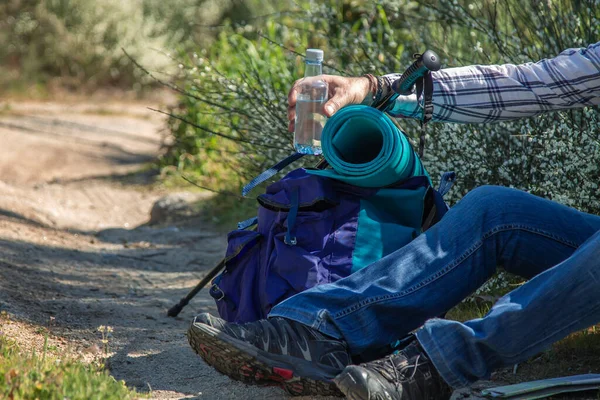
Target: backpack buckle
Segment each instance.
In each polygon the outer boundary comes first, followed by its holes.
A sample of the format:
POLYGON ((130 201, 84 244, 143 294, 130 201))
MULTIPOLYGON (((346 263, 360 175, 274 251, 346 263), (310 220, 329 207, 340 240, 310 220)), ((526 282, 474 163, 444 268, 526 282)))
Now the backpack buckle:
POLYGON ((225 293, 220 289, 216 283, 213 283, 211 287, 209 292, 211 296, 212 297, 216 300, 214 301, 220 301, 224 299, 225 297, 225 293))
POLYGON ((297 245, 297 241, 296 237, 292 237, 288 235, 286 235, 284 239, 284 243, 288 245, 294 246, 297 245))

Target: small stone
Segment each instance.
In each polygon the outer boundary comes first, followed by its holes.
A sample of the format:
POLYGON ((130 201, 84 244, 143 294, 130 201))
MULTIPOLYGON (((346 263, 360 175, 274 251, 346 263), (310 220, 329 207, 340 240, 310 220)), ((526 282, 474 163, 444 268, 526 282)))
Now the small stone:
POLYGON ((151 210, 149 224, 152 225, 181 220, 191 216, 198 211, 194 204, 202 197, 199 194, 185 193, 177 193, 168 195, 161 198, 155 202, 151 210))

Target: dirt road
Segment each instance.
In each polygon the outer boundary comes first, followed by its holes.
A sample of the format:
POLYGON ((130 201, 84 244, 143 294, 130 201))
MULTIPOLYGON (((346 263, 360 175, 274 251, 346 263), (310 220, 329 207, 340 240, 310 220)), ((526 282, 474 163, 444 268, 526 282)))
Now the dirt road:
POLYGON ((287 397, 280 389, 250 387, 232 381, 209 368, 191 350, 184 335, 191 318, 199 311, 216 311, 207 293, 200 294, 176 319, 166 317, 166 310, 189 290, 224 253, 224 236, 198 220, 172 225, 146 226, 151 206, 167 192, 149 183, 151 178, 142 173, 131 175, 157 156, 160 147, 163 122, 159 115, 146 109, 147 104, 108 104, 0 103, 0 180, 0 308, 15 317, 2 327, 6 334, 18 340, 23 348, 40 347, 44 340, 39 328, 49 326, 56 354, 75 353, 90 361, 103 356, 98 326, 113 326, 108 364, 113 375, 141 391, 152 390, 152 398, 245 399, 278 399, 287 397))

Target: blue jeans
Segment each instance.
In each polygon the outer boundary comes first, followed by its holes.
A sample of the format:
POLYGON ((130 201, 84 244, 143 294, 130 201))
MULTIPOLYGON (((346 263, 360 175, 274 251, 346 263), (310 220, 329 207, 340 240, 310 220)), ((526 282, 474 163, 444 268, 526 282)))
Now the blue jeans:
POLYGON ((294 296, 274 307, 269 316, 280 316, 301 322, 329 335, 346 340, 353 355, 370 349, 382 347, 420 327, 415 335, 444 379, 453 387, 460 387, 489 376, 493 370, 523 361, 570 333, 600 322, 600 218, 514 189, 485 186, 472 191, 447 213, 443 220, 406 246, 375 263, 335 283, 318 286, 294 296), (496 270, 497 266, 528 279, 526 283, 499 300, 485 317, 463 323, 435 318, 459 303, 484 283, 496 270))

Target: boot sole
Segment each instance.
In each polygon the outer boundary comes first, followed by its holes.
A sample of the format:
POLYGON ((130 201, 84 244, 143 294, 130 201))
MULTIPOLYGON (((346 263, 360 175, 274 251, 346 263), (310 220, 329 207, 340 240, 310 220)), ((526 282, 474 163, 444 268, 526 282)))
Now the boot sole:
POLYGON ((236 380, 249 384, 264 386, 279 386, 293 396, 343 396, 332 381, 336 373, 299 358, 268 353, 244 342, 236 339, 208 325, 200 323, 193 323, 188 330, 188 340, 193 350, 218 371, 236 380))

